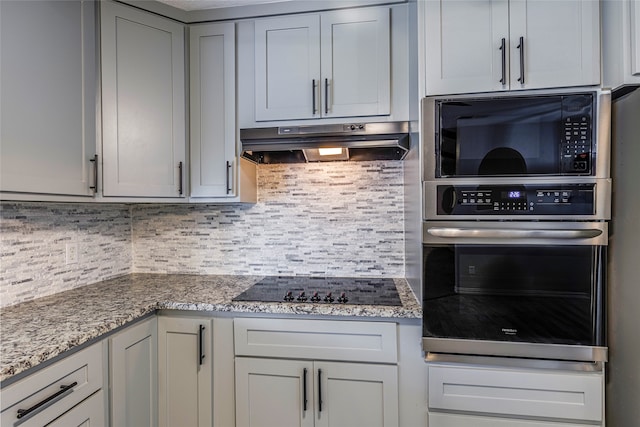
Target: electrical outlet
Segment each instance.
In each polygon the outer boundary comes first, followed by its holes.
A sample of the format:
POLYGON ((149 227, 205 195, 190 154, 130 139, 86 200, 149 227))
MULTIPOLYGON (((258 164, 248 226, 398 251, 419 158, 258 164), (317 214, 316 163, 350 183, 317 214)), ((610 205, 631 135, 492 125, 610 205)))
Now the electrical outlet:
POLYGON ((66 243, 66 265, 78 263, 79 259, 79 247, 78 242, 69 242, 71 243, 66 243))

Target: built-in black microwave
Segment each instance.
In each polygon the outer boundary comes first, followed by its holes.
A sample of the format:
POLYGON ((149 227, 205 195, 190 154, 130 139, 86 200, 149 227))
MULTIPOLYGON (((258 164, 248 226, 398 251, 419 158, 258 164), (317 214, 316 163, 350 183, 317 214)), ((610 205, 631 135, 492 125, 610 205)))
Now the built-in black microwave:
POLYGON ((609 178, 610 148, 610 91, 590 90, 573 91, 552 91, 503 94, 467 95, 425 98, 422 105, 423 125, 424 181, 437 179, 478 179, 502 177, 560 177, 609 178))

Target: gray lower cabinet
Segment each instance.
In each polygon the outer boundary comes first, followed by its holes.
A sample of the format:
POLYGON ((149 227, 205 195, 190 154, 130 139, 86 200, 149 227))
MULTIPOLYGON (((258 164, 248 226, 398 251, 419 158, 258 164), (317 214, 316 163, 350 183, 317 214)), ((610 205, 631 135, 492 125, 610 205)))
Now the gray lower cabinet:
POLYGON ((45 425, 62 426, 106 426, 106 400, 104 396, 104 375, 105 347, 103 342, 98 342, 1 389, 1 401, 0 426, 40 427, 45 425))
MULTIPOLYGON (((104 392, 101 390, 96 393, 84 401, 49 424, 46 427, 106 427, 107 425, 104 414, 104 392)), ((135 426, 135 424, 126 424, 126 426, 135 426)), ((111 424, 114 425, 120 425, 125 426, 125 424, 111 424)))
POLYGON ((287 319, 259 319, 243 318, 234 320, 234 343, 236 358, 236 427, 243 427, 328 427, 345 426, 397 427, 399 423, 398 376, 396 324, 384 322, 353 322, 287 319))
POLYGON ((530 368, 516 368, 448 363, 428 363, 428 427, 531 427, 602 426, 604 419, 604 377, 602 371, 576 371, 564 369, 530 368))
POLYGON ((397 367, 393 365, 318 361, 252 358, 238 357, 236 361, 236 427, 267 427, 284 426, 317 427, 358 426, 385 427, 398 426, 398 390, 397 367))
POLYGON ((82 196, 87 199, 93 196, 95 164, 96 142, 95 110, 96 98, 96 68, 95 1, 0 1, 0 60, 2 67, 0 78, 1 105, 0 128, 0 188, 3 200, 12 199, 44 200, 43 195, 82 196))
POLYGON ((158 426, 163 427, 203 427, 212 425, 213 411, 213 392, 212 369, 213 362, 212 345, 212 318, 171 317, 158 316, 158 377, 159 415, 158 426))
POLYGON ((152 427, 158 425, 157 418, 157 320, 155 316, 151 319, 132 325, 110 338, 110 398, 111 402, 110 413, 112 426, 152 427))

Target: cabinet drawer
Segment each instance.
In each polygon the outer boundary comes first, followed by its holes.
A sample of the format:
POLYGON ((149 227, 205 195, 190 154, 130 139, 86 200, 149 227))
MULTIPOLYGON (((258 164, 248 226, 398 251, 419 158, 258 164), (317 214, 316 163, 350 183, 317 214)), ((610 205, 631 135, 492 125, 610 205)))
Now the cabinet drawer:
POLYGON ((102 389, 51 423, 46 427, 106 427, 105 399, 102 389))
POLYGON ((395 323, 306 320, 240 318, 234 320, 235 355, 241 356, 283 357, 290 358, 351 361, 391 363, 397 363, 397 348, 396 327, 395 323))
POLYGON ((428 416, 428 426, 431 427, 594 427, 594 424, 582 424, 550 422, 508 418, 503 418, 480 416, 435 413, 430 413, 428 416))
POLYGON ((103 387, 103 343, 100 342, 63 359, 7 387, 2 389, 2 407, 0 418, 2 426, 41 426, 46 424, 62 414, 98 390, 103 387), (25 410, 35 406, 61 391, 63 386, 69 386, 74 383, 78 383, 67 391, 62 393, 21 418, 17 418, 19 409, 25 410))
POLYGON ((428 375, 428 403, 430 409, 437 409, 519 416, 526 416, 591 421, 601 421, 603 416, 603 377, 601 373, 590 373, 559 371, 494 369, 479 367, 436 366, 429 366, 428 375))

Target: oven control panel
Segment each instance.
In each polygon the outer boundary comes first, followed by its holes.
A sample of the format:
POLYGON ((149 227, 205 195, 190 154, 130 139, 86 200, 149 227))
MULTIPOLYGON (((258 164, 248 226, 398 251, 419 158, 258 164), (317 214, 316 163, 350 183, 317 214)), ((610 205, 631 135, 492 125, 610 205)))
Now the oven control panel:
POLYGON ((438 208, 438 215, 575 215, 592 215, 595 211, 594 196, 595 184, 564 184, 560 185, 544 184, 520 184, 514 185, 463 186, 441 185, 437 186, 438 208))

